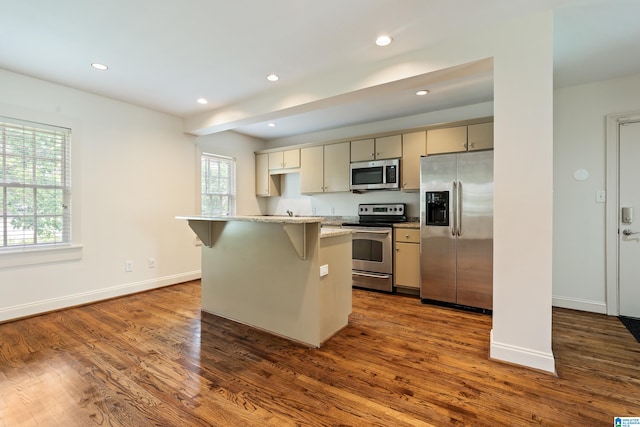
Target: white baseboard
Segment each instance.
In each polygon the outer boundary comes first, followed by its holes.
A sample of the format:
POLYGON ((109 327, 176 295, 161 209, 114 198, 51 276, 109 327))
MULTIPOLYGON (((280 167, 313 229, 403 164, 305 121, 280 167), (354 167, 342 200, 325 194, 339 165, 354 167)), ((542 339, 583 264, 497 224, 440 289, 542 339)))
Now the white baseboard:
POLYGON ((492 359, 524 366, 548 372, 555 374, 555 360, 552 353, 546 353, 494 341, 493 330, 491 331, 490 358, 492 359))
POLYGON ((158 288, 192 280, 198 280, 201 276, 201 272, 199 270, 190 272, 156 278, 138 282, 123 284, 97 290, 47 299, 0 309, 0 322, 31 316, 48 312, 122 296, 158 288))
POLYGON ((552 305, 555 307, 565 308, 602 314, 607 314, 607 307, 605 302, 588 300, 566 297, 554 296, 552 299, 552 305))

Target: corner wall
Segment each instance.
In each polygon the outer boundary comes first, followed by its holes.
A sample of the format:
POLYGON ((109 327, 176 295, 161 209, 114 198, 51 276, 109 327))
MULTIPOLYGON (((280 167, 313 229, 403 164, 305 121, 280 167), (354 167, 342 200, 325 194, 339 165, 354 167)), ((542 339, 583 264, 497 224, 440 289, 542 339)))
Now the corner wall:
POLYGON ((607 314, 605 238, 605 203, 596 203, 596 192, 606 190, 606 116, 610 114, 640 111, 640 73, 630 76, 558 89, 554 92, 554 227, 553 250, 553 305, 562 307, 607 314), (576 180, 573 173, 580 169, 587 171, 588 177, 583 180, 576 180))
MULTIPOLYGON (((175 216, 194 213, 196 206, 195 168, 196 150, 192 138, 185 135, 179 118, 10 72, 0 70, 0 115, 72 128, 72 197, 73 243, 82 247, 77 248, 80 259, 19 266, 15 263, 0 269, 0 321, 12 319, 199 278, 200 274, 200 249, 194 245, 194 235, 185 222, 175 220, 175 216), (125 261, 133 261, 133 272, 124 272, 125 261), (148 268, 148 258, 155 258, 155 268, 148 268)), ((0 257, 26 258, 19 253, 10 255, 0 251, 0 257)))

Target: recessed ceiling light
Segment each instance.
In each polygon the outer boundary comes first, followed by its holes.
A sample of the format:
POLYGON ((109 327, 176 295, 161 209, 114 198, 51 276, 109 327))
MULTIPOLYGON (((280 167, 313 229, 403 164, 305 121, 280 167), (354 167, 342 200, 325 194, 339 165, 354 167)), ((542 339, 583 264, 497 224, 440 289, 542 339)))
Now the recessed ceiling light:
POLYGON ((386 46, 390 44, 393 40, 393 38, 387 35, 381 35, 383 36, 379 36, 376 40, 376 44, 379 46, 386 46))
POLYGON ((429 93, 429 91, 427 90, 418 90, 416 93, 416 95, 421 96, 423 96, 429 93))
POLYGON ((276 127, 276 123, 271 122, 267 124, 269 125, 267 126, 272 127, 276 127))
POLYGON ((275 74, 271 73, 273 74, 268 74, 266 78, 268 79, 266 80, 270 80, 268 81, 274 82, 279 80, 279 76, 275 74))
POLYGON ((108 66, 105 65, 100 63, 92 63, 91 66, 95 69, 99 70, 104 71, 108 69, 108 66))
POLYGON ((202 105, 204 105, 208 103, 208 101, 204 98, 199 98, 197 99, 197 103, 198 103, 202 105))

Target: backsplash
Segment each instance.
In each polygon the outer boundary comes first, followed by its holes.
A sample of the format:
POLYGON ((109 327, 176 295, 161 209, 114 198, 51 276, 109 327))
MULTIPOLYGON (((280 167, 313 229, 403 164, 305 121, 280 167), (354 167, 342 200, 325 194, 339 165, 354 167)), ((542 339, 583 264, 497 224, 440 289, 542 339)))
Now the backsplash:
POLYGON ((290 173, 281 176, 281 197, 269 197, 266 203, 267 209, 266 215, 286 215, 288 210, 293 211, 294 215, 305 216, 317 216, 332 217, 336 216, 357 217, 359 204, 366 203, 405 203, 407 207, 407 217, 419 218, 419 192, 409 192, 382 190, 365 192, 357 194, 349 192, 331 193, 320 193, 312 195, 300 195, 300 182, 299 173, 290 173))

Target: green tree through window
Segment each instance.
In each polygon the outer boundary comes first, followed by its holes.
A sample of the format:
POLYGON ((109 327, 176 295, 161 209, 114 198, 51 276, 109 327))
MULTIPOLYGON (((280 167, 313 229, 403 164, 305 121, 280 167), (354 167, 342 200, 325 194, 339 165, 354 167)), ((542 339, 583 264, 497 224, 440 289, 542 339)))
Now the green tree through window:
POLYGON ((236 192, 235 175, 236 164, 233 158, 205 153, 201 155, 201 209, 202 215, 218 216, 223 215, 235 215, 235 196, 236 192))
POLYGON ((70 178, 70 133, 68 129, 58 128, 47 125, 25 122, 0 117, 0 202, 2 213, 0 228, 0 248, 66 243, 70 243, 70 203, 71 199, 70 178))

